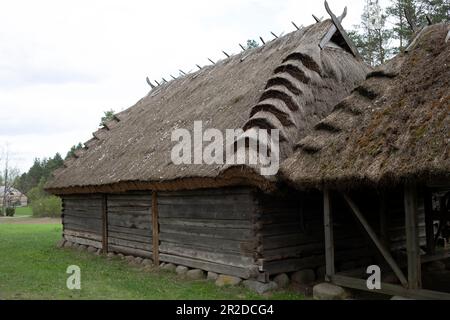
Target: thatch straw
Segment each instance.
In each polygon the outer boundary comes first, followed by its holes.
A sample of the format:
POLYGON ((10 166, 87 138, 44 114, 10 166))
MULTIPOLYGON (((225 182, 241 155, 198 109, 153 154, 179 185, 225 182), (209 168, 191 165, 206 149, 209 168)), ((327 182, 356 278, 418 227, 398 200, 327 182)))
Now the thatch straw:
POLYGON ((361 184, 375 184, 380 185, 393 184, 412 179, 425 183, 450 182, 450 86, 450 45, 444 41, 450 27, 449 23, 425 27, 407 53, 401 54, 383 66, 368 75, 368 79, 347 98, 335 107, 335 111, 317 125, 313 133, 299 142, 297 152, 282 164, 282 176, 298 187, 320 187, 325 184, 333 187, 346 188, 361 184))
POLYGON ((48 191, 58 194, 87 192, 122 191, 138 189, 183 189, 242 184, 249 184, 268 189, 271 182, 258 175, 252 175, 252 170, 229 169, 221 165, 176 165, 171 162, 171 150, 175 143, 170 141, 173 129, 182 128, 192 130, 194 121, 202 120, 204 128, 231 129, 252 126, 251 120, 257 117, 265 123, 277 122, 278 126, 288 125, 280 115, 290 115, 295 126, 287 131, 289 141, 294 141, 308 132, 314 124, 330 112, 332 106, 345 96, 364 79, 368 69, 362 62, 357 60, 349 53, 333 45, 321 51, 317 45, 333 24, 328 20, 278 38, 259 48, 251 49, 207 67, 158 86, 132 107, 116 115, 116 119, 94 134, 94 138, 86 143, 86 148, 76 154, 76 158, 67 161, 64 168, 56 172, 46 187, 48 191), (286 109, 284 98, 279 96, 279 92, 284 92, 300 110, 292 112, 286 109), (266 105, 273 107, 272 111, 256 112, 253 108, 261 104, 261 99, 268 100, 266 105), (286 71, 292 64, 300 73, 286 71), (284 77, 284 81, 275 83, 274 77, 284 77), (289 83, 298 90, 296 91, 285 84, 289 83), (270 87, 269 78, 274 86, 269 93, 270 87), (301 73, 305 78, 297 77, 301 73))

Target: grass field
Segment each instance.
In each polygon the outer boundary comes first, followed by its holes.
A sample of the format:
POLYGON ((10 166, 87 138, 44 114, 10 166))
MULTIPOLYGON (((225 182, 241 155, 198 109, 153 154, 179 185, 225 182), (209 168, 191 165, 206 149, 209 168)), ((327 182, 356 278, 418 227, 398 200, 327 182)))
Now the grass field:
POLYGON ((269 297, 273 299, 302 299, 302 296, 290 291, 277 291, 268 296, 260 296, 240 286, 236 287, 218 288, 211 282, 205 280, 195 281, 188 280, 175 274, 155 269, 144 271, 141 267, 131 266, 124 261, 116 259, 110 260, 103 256, 98 256, 85 252, 79 252, 72 249, 57 249, 55 245, 61 234, 61 224, 0 224, 0 299, 265 299, 269 297), (69 290, 66 286, 67 277, 66 270, 69 265, 78 265, 81 269, 81 290, 69 290))
POLYGON ((15 213, 15 217, 32 216, 33 214, 32 208, 29 206, 25 207, 17 207, 15 213))

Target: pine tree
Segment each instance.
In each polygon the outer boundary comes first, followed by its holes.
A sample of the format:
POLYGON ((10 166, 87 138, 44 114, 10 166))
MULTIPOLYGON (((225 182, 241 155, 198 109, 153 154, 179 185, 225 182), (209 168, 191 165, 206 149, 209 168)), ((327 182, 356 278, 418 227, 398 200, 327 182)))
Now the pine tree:
POLYGON ((412 35, 412 31, 407 21, 405 14, 405 10, 410 13, 414 20, 416 18, 417 4, 417 0, 393 0, 392 5, 386 8, 386 13, 389 18, 392 18, 394 26, 392 29, 393 38, 399 41, 398 47, 394 48, 394 52, 403 52, 409 41, 412 35))
POLYGON ((357 26, 357 31, 349 33, 351 37, 360 51, 361 54, 367 63, 373 66, 384 63, 391 54, 392 50, 389 46, 392 35, 392 31, 387 29, 386 24, 386 16, 383 12, 378 0, 366 0, 364 11, 361 17, 361 24, 357 26))

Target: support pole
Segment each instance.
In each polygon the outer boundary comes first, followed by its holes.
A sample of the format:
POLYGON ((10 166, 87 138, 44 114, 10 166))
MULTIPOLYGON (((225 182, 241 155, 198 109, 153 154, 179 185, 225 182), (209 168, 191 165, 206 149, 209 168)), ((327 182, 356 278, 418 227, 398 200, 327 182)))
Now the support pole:
POLYGON ((325 243, 325 248, 326 270, 326 281, 331 281, 331 280, 335 273, 334 250, 333 224, 331 208, 331 204, 330 193, 329 189, 325 188, 323 192, 324 208, 324 221, 325 243))
POLYGON ((407 254, 408 266, 408 277, 409 289, 417 289, 421 288, 421 265, 420 256, 418 224, 417 193, 417 189, 415 183, 405 183, 404 194, 405 220, 407 254))
POLYGON ((153 262, 155 266, 159 266, 159 232, 158 213, 157 194, 154 190, 152 193, 152 233, 153 255, 153 262))
POLYGON ((352 211, 368 234, 386 261, 392 269, 404 287, 407 287, 408 284, 406 278, 396 262, 395 261, 389 251, 382 243, 377 236, 365 218, 362 214, 357 206, 351 199, 348 195, 344 194, 343 195, 346 201, 349 205, 352 211))
POLYGON ((425 214, 426 234, 426 238, 427 254, 430 255, 435 255, 434 234, 433 218, 432 201, 432 195, 431 191, 427 188, 424 188, 424 204, 425 214))
POLYGON ((107 195, 103 193, 102 198, 102 252, 107 254, 108 250, 108 228, 107 199, 107 195))

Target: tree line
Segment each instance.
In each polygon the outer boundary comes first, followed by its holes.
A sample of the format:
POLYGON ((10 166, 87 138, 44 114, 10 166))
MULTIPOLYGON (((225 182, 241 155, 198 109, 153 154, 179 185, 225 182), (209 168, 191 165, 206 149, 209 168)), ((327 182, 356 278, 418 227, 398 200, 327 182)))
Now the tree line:
POLYGON ((349 32, 349 35, 359 50, 362 56, 367 63, 373 66, 382 64, 394 55, 405 50, 413 33, 416 29, 429 23, 433 23, 446 22, 450 21, 450 0, 390 0, 388 6, 384 8, 380 5, 379 0, 364 0, 365 4, 360 24, 355 26, 355 30, 349 32))

